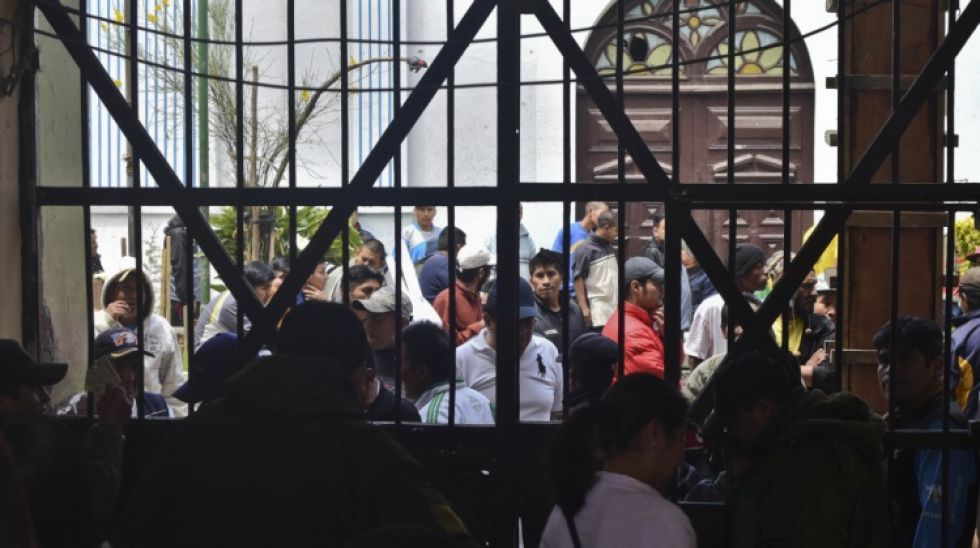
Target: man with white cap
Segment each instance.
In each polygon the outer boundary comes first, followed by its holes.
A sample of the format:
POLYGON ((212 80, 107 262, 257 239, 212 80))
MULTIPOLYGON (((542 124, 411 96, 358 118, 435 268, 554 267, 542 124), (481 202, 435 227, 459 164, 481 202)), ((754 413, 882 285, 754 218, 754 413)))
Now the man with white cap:
MULTIPOLYGON (((518 295, 519 317, 518 330, 519 334, 518 347, 521 351, 519 366, 520 421, 548 421, 559 417, 562 409, 563 387, 563 374, 556 347, 545 338, 534 334, 534 322, 538 315, 533 291, 527 281, 520 278, 518 295)), ((496 405, 496 348, 497 324, 495 320, 498 311, 497 284, 490 289, 484 311, 484 320, 486 327, 477 335, 457 349, 456 356, 457 378, 462 379, 467 386, 481 393, 489 399, 492 405, 496 405)))
POLYGON ((475 244, 467 244, 460 249, 457 255, 457 272, 455 288, 455 318, 451 318, 449 307, 449 289, 442 290, 432 304, 448 331, 451 325, 455 327, 455 344, 459 346, 475 336, 484 328, 482 299, 479 289, 489 278, 492 255, 482 246, 475 244))
POLYGON ((364 325, 368 340, 374 355, 374 369, 379 379, 389 388, 393 388, 395 384, 396 355, 395 340, 396 330, 401 330, 409 324, 413 313, 411 300, 406 291, 402 290, 400 310, 396 310, 396 296, 395 287, 385 286, 375 291, 369 298, 352 301, 351 306, 355 311, 362 311, 366 313, 364 325))

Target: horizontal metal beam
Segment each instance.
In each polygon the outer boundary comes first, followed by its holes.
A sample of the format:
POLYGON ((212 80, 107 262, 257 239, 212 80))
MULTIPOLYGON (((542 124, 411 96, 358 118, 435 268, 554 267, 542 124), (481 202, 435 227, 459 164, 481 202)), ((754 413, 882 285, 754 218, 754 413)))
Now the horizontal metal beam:
MULTIPOLYGON (((444 206, 491 206, 511 199, 501 195, 495 187, 422 187, 341 189, 337 188, 190 188, 178 189, 156 188, 114 188, 38 187, 37 198, 41 205, 55 206, 86 205, 171 206, 183 201, 194 207, 234 205, 248 206, 259 205, 328 205, 349 201, 362 206, 413 206, 420 203, 444 206)), ((973 211, 980 200, 980 183, 875 185, 797 184, 788 185, 741 183, 736 185, 714 184, 682 184, 674 196, 694 209, 728 208, 751 209, 770 209, 775 206, 799 210, 818 210, 845 205, 858 209, 877 210, 935 210, 960 209, 973 211)), ((558 183, 522 183, 514 189, 520 201, 533 202, 588 201, 663 201, 669 196, 669 190, 652 185, 633 183, 577 183, 567 188, 558 183)))

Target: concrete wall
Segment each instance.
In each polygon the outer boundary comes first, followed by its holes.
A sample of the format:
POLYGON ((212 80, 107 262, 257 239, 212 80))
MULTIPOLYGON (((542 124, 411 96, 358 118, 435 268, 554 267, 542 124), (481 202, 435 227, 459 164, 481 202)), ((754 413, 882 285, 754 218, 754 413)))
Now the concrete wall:
MULTIPOLYGON (((0 256, 5 258, 0 267, 4 281, 0 286, 0 301, 6 304, 0 311, 0 337, 21 340, 22 334, 21 316, 22 288, 21 284, 19 190, 19 130, 18 106, 21 90, 19 86, 12 97, 0 96, 0 256)), ((18 0, 0 0, 0 16, 8 18, 13 17, 18 0)), ((12 62, 10 55, 0 56, 0 73, 6 74, 12 62)), ((8 26, 0 36, 6 44, 11 30, 8 26)))

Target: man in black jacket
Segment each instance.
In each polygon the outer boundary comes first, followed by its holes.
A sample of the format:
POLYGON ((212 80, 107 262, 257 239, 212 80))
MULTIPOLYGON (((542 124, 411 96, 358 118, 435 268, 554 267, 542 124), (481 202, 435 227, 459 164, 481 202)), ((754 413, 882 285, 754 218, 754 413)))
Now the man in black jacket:
POLYGON ((227 395, 205 406, 175 428, 150 462, 131 501, 124 526, 122 546, 291 546, 344 546, 367 535, 381 535, 386 546, 406 546, 410 536, 395 534, 408 528, 430 537, 465 542, 467 531, 455 513, 425 479, 420 465, 383 431, 365 421, 363 408, 358 404, 367 386, 370 347, 360 322, 347 307, 336 303, 310 302, 298 306, 284 319, 275 355, 256 359, 227 382, 227 395))

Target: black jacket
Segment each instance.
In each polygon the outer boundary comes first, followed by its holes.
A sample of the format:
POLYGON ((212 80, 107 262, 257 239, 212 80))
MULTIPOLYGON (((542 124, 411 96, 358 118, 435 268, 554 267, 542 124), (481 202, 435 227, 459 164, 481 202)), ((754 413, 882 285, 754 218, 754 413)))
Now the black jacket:
MULTIPOLYGON (((801 340, 799 351, 799 358, 802 366, 818 349, 824 348, 825 343, 835 339, 835 325, 825 317, 815 314, 810 314, 807 319, 807 327, 801 340)), ((818 388, 829 394, 836 392, 835 373, 835 366, 829 355, 813 369, 812 388, 818 388)))
POLYGON ((391 391, 382 383, 377 397, 367 412, 367 419, 374 421, 395 421, 400 416, 401 421, 408 422, 421 422, 420 416, 414 405, 403 397, 400 402, 396 401, 396 395, 391 391))
POLYGON ((180 423, 162 443, 147 467, 129 505, 120 546, 233 546, 237 547, 282 546, 340 546, 380 529, 408 527, 447 536, 465 537, 465 529, 440 494, 434 491, 424 478, 420 465, 383 431, 365 421, 341 369, 319 360, 278 355, 257 359, 228 381, 226 396, 203 406, 199 411, 180 423))

